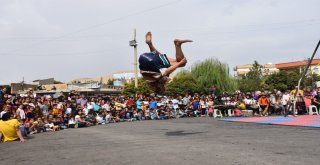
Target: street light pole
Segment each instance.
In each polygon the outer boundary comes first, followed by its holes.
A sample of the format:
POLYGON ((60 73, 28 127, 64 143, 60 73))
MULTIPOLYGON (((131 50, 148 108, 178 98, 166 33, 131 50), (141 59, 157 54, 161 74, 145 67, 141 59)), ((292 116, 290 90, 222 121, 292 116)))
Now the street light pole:
POLYGON ((134 40, 130 41, 129 40, 129 45, 134 47, 134 66, 135 82, 135 88, 139 87, 138 86, 138 68, 137 64, 138 66, 137 61, 137 45, 138 45, 136 41, 136 29, 134 29, 134 40))

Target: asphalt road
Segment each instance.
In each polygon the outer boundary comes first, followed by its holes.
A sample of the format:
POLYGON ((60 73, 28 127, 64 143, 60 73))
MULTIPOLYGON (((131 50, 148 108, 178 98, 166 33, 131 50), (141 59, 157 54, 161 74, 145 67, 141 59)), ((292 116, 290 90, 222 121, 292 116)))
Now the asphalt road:
POLYGON ((87 128, 70 129, 57 132, 52 132, 37 134, 31 137, 26 143, 14 142, 0 144, 0 164, 5 165, 17 164, 36 165, 43 165, 50 164, 54 165, 93 164, 123 165, 128 164, 133 164, 142 165, 146 164, 159 165, 187 165, 218 164, 267 165, 284 165, 319 164, 320 160, 320 129, 302 127, 298 127, 267 125, 261 125, 250 123, 239 123, 219 121, 215 119, 205 117, 203 118, 194 118, 176 119, 161 121, 124 122, 115 124, 103 125, 87 128))

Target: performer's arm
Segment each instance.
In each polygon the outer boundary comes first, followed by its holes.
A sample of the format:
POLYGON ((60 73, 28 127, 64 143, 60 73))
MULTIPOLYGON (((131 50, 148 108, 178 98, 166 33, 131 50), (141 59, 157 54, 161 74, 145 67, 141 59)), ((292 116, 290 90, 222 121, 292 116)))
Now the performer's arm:
POLYGON ((174 71, 178 68, 182 66, 183 65, 185 65, 186 61, 185 57, 184 59, 179 62, 173 64, 173 65, 166 69, 164 73, 163 72, 163 76, 168 76, 174 71))

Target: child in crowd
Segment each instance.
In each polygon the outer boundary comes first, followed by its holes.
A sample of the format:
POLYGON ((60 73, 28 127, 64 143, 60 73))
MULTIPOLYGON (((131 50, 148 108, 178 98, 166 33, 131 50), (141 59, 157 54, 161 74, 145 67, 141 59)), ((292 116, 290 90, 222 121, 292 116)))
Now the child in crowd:
POLYGON ((45 131, 50 131, 48 132, 52 131, 56 131, 54 129, 54 125, 52 121, 50 120, 51 121, 46 120, 44 121, 45 125, 44 123, 45 131))
POLYGON ((54 104, 53 106, 52 115, 56 116, 61 113, 59 107, 58 109, 57 104, 54 104))
POLYGON ((68 128, 68 124, 69 116, 68 114, 64 114, 62 120, 62 127, 63 129, 67 129, 68 128))
POLYGON ((213 113, 214 109, 213 106, 210 105, 208 108, 208 116, 213 117, 213 113))
POLYGON ((241 110, 241 107, 239 106, 237 106, 235 110, 234 108, 234 116, 237 117, 241 117, 242 116, 240 108, 241 110))
POLYGON ((45 126, 44 122, 43 122, 41 117, 38 117, 37 120, 32 123, 32 125, 29 130, 30 130, 30 134, 40 133, 41 132, 45 132, 46 130, 45 131, 45 126))
POLYGON ((151 120, 153 120, 157 119, 157 114, 154 109, 150 109, 149 115, 151 120))

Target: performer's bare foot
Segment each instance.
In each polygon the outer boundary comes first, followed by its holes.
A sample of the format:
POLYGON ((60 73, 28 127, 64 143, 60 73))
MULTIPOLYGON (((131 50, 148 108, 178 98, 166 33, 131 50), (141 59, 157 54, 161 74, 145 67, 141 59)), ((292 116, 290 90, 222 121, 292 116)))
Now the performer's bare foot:
POLYGON ((191 40, 184 40, 176 39, 175 38, 174 43, 176 46, 181 46, 183 43, 188 42, 194 42, 191 40))
POLYGON ((146 43, 148 44, 152 44, 152 36, 151 32, 148 32, 146 35, 146 43))

